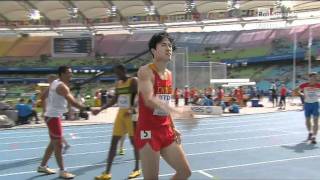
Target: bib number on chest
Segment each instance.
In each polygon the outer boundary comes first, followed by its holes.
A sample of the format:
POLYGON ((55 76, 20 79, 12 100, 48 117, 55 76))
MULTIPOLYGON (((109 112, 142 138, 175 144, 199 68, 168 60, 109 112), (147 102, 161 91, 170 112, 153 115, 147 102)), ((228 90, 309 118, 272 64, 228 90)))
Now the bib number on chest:
MULTIPOLYGON (((163 102, 167 104, 169 104, 171 99, 171 95, 169 94, 158 94, 157 93, 156 98, 163 102)), ((154 109, 153 115, 162 116, 166 116, 170 115, 168 113, 161 109, 154 109)))
POLYGON ((317 92, 315 91, 308 91, 307 94, 310 99, 317 99, 318 97, 317 92))
POLYGON ((118 106, 121 108, 130 108, 130 96, 128 95, 119 95, 118 98, 118 106))

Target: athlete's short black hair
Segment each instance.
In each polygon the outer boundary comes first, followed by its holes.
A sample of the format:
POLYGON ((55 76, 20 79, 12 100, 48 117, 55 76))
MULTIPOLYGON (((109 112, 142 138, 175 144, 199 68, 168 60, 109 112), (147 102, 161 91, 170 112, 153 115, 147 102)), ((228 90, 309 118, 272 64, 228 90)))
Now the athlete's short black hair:
POLYGON ((172 48, 173 52, 176 48, 174 43, 174 39, 166 32, 159 32, 161 33, 157 33, 153 35, 151 39, 150 39, 148 44, 149 50, 153 57, 153 52, 152 54, 151 49, 156 49, 156 45, 160 42, 165 38, 169 38, 167 39, 171 42, 172 46, 172 48))
POLYGON ((58 74, 60 77, 62 73, 66 73, 68 69, 72 69, 71 68, 70 66, 62 65, 64 66, 60 66, 58 69, 58 74))

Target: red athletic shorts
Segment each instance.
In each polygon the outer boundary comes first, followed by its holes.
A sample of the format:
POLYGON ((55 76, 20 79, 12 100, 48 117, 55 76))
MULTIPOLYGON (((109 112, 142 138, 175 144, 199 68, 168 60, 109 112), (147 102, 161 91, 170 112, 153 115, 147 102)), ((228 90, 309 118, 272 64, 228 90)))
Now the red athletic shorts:
POLYGON ((45 117, 45 119, 47 126, 49 130, 49 134, 51 139, 61 139, 63 135, 62 132, 61 118, 57 117, 45 117))
POLYGON ((156 128, 147 128, 137 127, 135 134, 135 143, 137 148, 140 149, 144 147, 146 143, 150 143, 149 144, 154 151, 159 151, 163 148, 167 147, 175 141, 175 135, 171 127, 171 126, 168 125, 156 128))

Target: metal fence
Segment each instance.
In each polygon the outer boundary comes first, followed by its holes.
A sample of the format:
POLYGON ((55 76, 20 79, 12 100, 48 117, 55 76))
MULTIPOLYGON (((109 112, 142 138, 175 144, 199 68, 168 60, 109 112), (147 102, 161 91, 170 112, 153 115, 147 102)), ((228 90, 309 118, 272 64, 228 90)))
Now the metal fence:
POLYGON ((226 64, 222 63, 214 62, 189 62, 188 53, 188 48, 177 48, 177 49, 173 56, 172 61, 169 66, 173 73, 173 79, 174 87, 181 89, 186 86, 191 87, 201 88, 205 88, 210 86, 210 79, 223 79, 227 77, 227 68, 226 64))

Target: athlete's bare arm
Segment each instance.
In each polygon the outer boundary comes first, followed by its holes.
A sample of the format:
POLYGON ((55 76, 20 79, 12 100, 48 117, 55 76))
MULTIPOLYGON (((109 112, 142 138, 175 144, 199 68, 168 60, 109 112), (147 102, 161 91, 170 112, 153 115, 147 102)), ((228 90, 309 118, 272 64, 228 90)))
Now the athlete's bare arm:
POLYGON ((46 110, 46 100, 48 96, 49 92, 49 88, 47 88, 47 90, 46 88, 40 96, 41 102, 41 103, 43 110, 44 113, 46 110))
POLYGON ((138 89, 138 85, 137 78, 132 78, 131 85, 130 89, 131 89, 132 94, 137 94, 138 92, 137 93, 138 89))
POLYGON ((148 65, 145 65, 140 68, 138 72, 138 83, 139 85, 138 90, 142 97, 146 106, 152 109, 156 109, 159 108, 163 110, 168 113, 180 113, 180 112, 166 104, 154 97, 153 90, 154 75, 148 65))
POLYGON ((116 90, 115 94, 109 102, 101 107, 100 109, 93 109, 92 111, 93 115, 97 115, 98 114, 105 109, 106 109, 114 105, 118 100, 118 93, 116 90))
POLYGON ((73 95, 71 93, 69 88, 63 83, 61 84, 57 87, 56 92, 60 95, 66 98, 66 99, 70 105, 82 110, 86 110, 86 106, 83 105, 77 102, 73 95))
POLYGON ((301 89, 302 88, 298 87, 293 90, 293 91, 295 95, 299 95, 300 96, 304 94, 301 92, 301 89))

